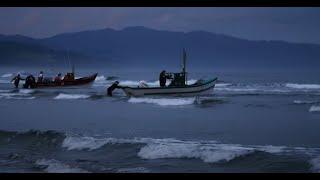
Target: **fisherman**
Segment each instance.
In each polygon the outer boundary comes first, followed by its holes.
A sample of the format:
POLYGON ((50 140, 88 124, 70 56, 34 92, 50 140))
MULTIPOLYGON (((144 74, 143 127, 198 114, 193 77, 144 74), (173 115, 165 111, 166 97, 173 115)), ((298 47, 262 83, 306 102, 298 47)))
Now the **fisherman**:
POLYGON ((25 80, 21 78, 20 74, 16 74, 18 75, 14 77, 11 81, 12 83, 14 81, 15 88, 18 88, 20 80, 25 80))
POLYGON ((30 88, 28 87, 32 88, 35 88, 36 83, 35 78, 31 73, 30 75, 26 77, 25 81, 24 88, 30 88))
POLYGON ((43 74, 43 70, 42 72, 41 70, 38 76, 37 83, 42 83, 43 81, 43 76, 44 78, 43 74))
POLYGON ((108 96, 112 96, 112 94, 113 90, 117 88, 121 88, 121 86, 119 86, 119 82, 117 81, 115 81, 107 90, 108 96))
POLYGON ((166 79, 171 79, 171 77, 168 73, 167 75, 165 70, 163 70, 160 74, 159 79, 160 87, 165 87, 166 83, 166 79))
POLYGON ((60 72, 55 78, 54 81, 56 84, 61 84, 62 83, 61 74, 60 72))

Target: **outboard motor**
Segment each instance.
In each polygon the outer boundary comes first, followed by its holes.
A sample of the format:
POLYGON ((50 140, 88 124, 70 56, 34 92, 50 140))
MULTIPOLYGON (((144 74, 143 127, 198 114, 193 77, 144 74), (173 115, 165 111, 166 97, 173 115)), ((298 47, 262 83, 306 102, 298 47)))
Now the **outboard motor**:
POLYGON ((119 88, 118 84, 119 86, 119 82, 117 81, 115 81, 107 90, 108 96, 112 96, 112 92, 117 88, 119 88))

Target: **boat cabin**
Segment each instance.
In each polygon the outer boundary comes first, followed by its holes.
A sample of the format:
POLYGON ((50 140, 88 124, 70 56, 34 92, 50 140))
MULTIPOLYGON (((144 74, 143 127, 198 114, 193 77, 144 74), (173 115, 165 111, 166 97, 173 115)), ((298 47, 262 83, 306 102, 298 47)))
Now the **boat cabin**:
POLYGON ((187 73, 182 72, 180 73, 170 73, 172 78, 173 78, 171 82, 169 85, 171 87, 178 87, 185 86, 186 84, 186 76, 185 74, 187 73), (172 76, 173 74, 173 77, 172 76))

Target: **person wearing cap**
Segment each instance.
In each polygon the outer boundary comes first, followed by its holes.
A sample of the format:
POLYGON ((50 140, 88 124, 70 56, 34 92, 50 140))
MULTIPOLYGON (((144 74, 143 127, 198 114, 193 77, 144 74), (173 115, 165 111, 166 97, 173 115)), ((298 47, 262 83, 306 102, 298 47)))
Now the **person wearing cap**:
POLYGON ((43 81, 43 76, 44 78, 43 74, 43 70, 42 72, 41 70, 38 76, 37 83, 42 83, 43 81))
POLYGON ((57 84, 61 84, 62 82, 61 73, 60 73, 55 77, 54 82, 57 84))

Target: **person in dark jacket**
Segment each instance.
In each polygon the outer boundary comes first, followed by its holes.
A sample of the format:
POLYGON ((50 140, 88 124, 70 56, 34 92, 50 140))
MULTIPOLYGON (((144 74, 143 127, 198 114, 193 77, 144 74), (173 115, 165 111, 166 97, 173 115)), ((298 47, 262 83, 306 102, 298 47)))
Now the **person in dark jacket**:
POLYGON ((164 70, 160 73, 159 78, 160 87, 165 87, 166 83, 166 79, 171 79, 170 75, 167 75, 165 70, 164 70))
POLYGON ((26 77, 25 81, 24 88, 35 88, 36 84, 35 77, 34 76, 30 74, 30 75, 26 77))
POLYGON ((20 74, 16 74, 18 75, 14 77, 11 81, 12 83, 14 81, 15 88, 18 88, 20 80, 25 80, 21 78, 20 74))
POLYGON ((112 94, 113 90, 117 88, 122 88, 119 86, 119 82, 117 81, 115 81, 107 90, 108 96, 112 96, 112 94))
POLYGON ((61 73, 60 73, 55 77, 54 82, 55 83, 61 85, 62 83, 61 73))

